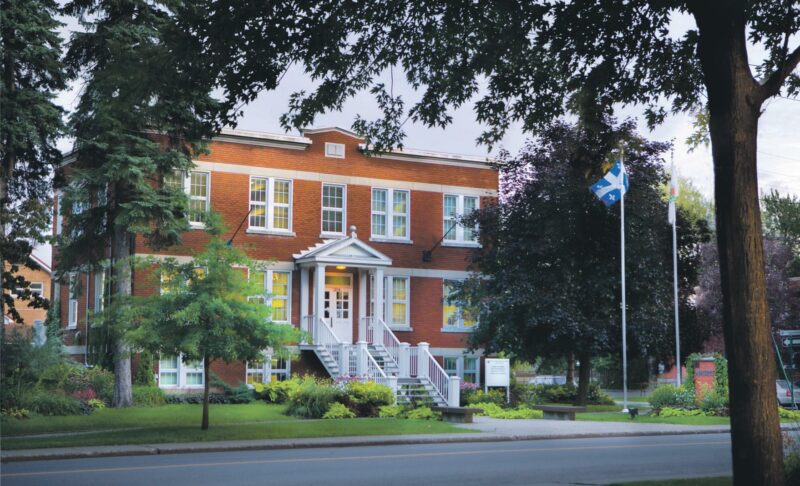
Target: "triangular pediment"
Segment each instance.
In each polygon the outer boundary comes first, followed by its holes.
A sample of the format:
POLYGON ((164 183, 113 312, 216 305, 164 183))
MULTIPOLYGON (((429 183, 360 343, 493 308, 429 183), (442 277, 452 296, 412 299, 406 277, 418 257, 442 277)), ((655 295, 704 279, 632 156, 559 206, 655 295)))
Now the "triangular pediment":
POLYGON ((391 259, 369 245, 352 236, 336 240, 327 240, 298 254, 293 255, 297 262, 302 263, 312 262, 351 265, 365 265, 386 266, 391 265, 391 259))

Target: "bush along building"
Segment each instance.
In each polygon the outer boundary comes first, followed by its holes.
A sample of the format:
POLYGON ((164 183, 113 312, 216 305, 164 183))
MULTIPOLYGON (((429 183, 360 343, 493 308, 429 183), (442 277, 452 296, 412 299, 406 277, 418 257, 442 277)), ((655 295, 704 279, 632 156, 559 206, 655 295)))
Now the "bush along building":
MULTIPOLYGON (((460 382, 481 382, 481 352, 467 349, 467 340, 477 322, 446 299, 455 282, 466 279, 469 253, 479 245, 475 228, 460 225, 460 218, 497 198, 498 174, 486 158, 403 149, 380 153, 367 153, 362 138, 342 128, 306 129, 301 137, 226 129, 209 143, 209 153, 198 158, 191 172, 168 177, 163 181, 188 194, 191 231, 183 235, 182 244, 159 251, 149 249, 140 237, 135 243, 137 257, 187 259, 202 248, 208 237, 202 230, 204 211, 218 212, 228 226, 233 244, 244 249, 252 259, 266 264, 266 270, 250 277, 261 285, 264 294, 250 297, 271 306, 271 320, 300 328, 305 334, 294 360, 282 360, 266 349, 263 361, 212 365, 212 373, 231 385, 286 379, 291 373, 314 373, 338 379, 370 380, 387 384, 397 392, 400 402, 421 395, 440 404, 458 405, 460 382)), ((69 348, 83 360, 89 316, 103 305, 104 275, 77 272, 55 290, 61 301, 61 321, 69 348)), ((178 392, 201 390, 206 379, 201 363, 186 363, 176 356, 158 356, 154 368, 159 387, 178 392)), ((144 271, 137 269, 133 276, 133 293, 139 296, 165 290, 144 271)), ((62 227, 59 215, 54 231, 62 227)))

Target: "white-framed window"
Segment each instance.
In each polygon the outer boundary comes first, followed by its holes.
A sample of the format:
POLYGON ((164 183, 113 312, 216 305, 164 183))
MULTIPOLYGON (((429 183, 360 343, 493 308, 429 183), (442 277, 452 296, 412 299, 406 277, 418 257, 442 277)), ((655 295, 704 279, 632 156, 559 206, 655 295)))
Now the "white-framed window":
POLYGON ((376 239, 397 240, 408 240, 410 232, 409 226, 410 214, 410 193, 406 190, 372 188, 371 215, 371 236, 376 239))
POLYGON ((290 378, 291 364, 290 360, 276 357, 265 351, 260 359, 253 361, 248 361, 246 365, 246 383, 249 387, 259 383, 265 383, 277 381, 284 381, 290 378))
POLYGON ((322 215, 322 224, 321 228, 322 234, 329 235, 344 235, 346 226, 346 186, 335 184, 322 184, 322 215))
POLYGON ((344 159, 345 157, 345 145, 340 143, 335 143, 325 142, 325 157, 339 158, 344 159))
POLYGON ((400 327, 405 328, 410 327, 410 277, 387 276, 385 280, 386 281, 385 292, 387 324, 393 327, 400 327))
POLYGON ((44 321, 40 320, 34 320, 33 323, 33 336, 32 343, 34 347, 39 347, 45 344, 47 340, 46 329, 44 325, 44 321))
POLYGON ((469 196, 448 194, 444 194, 443 205, 443 244, 463 243, 472 245, 477 244, 476 232, 474 227, 465 227, 457 222, 458 219, 469 215, 479 208, 479 198, 476 196, 469 196))
POLYGON ((68 311, 67 328, 73 328, 77 327, 78 311, 77 288, 77 274, 73 273, 70 273, 68 283, 68 293, 69 297, 68 302, 68 311))
POLYGON ((210 172, 190 171, 187 173, 181 173, 177 172, 164 175, 163 184, 164 187, 172 190, 186 193, 188 200, 188 219, 191 226, 197 228, 203 228, 205 224, 205 215, 210 209, 210 172))
POLYGON ((263 177, 251 176, 250 181, 250 202, 249 231, 258 232, 268 232, 291 233, 291 222, 292 180, 287 180, 263 177))
POLYGON ((248 297, 248 300, 257 302, 271 306, 271 320, 280 323, 289 323, 291 320, 291 272, 285 271, 268 270, 255 272, 250 276, 258 286, 261 293, 248 297))
POLYGON ((466 356, 459 356, 455 357, 443 357, 443 368, 446 373, 451 376, 458 376, 465 382, 479 384, 480 372, 480 360, 478 357, 466 356))
POLYGON ((159 377, 158 384, 160 388, 201 388, 204 384, 205 380, 203 365, 201 360, 185 362, 180 356, 162 356, 159 360, 159 377))
POLYGON ((44 284, 41 282, 31 282, 29 286, 29 289, 32 295, 37 295, 35 296, 43 297, 44 295, 44 284))
POLYGON ((451 298, 455 289, 455 281, 447 280, 443 280, 443 330, 450 330, 470 331, 475 328, 477 321, 472 313, 467 310, 458 307, 456 303, 452 302, 451 298))

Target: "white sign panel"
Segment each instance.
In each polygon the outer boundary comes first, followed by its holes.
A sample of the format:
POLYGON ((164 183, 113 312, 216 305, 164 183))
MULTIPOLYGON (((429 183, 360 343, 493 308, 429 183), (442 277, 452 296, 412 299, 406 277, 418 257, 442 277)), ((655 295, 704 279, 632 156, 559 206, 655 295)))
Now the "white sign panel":
POLYGON ((485 361, 485 383, 487 387, 510 387, 510 364, 509 359, 497 359, 487 358, 485 361))

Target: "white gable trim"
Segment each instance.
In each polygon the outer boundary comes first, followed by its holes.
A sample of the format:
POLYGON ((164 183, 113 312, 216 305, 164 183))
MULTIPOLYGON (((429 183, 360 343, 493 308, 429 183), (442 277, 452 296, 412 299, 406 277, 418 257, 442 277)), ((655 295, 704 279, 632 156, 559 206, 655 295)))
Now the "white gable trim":
POLYGON ((359 240, 354 235, 346 238, 335 240, 328 240, 303 252, 293 255, 298 264, 311 263, 342 264, 354 266, 390 266, 392 262, 390 258, 367 244, 359 240))

